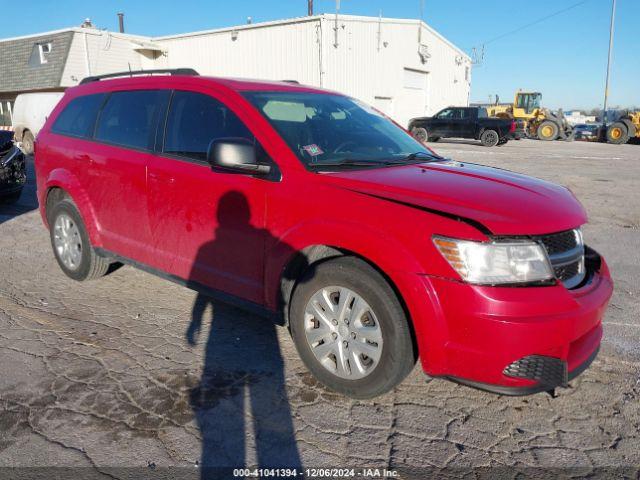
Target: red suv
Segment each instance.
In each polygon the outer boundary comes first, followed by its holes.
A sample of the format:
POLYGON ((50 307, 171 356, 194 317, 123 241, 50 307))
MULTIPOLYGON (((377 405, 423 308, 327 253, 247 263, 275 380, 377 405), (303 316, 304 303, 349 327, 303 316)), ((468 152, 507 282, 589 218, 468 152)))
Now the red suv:
POLYGON ((419 355, 424 372, 502 394, 525 394, 562 387, 591 363, 598 351, 602 333, 601 320, 612 291, 612 280, 603 258, 583 243, 581 227, 587 220, 584 209, 567 188, 503 170, 449 160, 435 154, 378 111, 348 96, 289 82, 248 81, 200 77, 194 71, 181 70, 106 80, 106 76, 86 78, 80 86, 69 89, 38 136, 35 158, 40 209, 60 268, 72 279, 84 280, 104 275, 112 262, 128 263, 224 300, 278 315, 289 328, 303 362, 318 379, 332 389, 357 398, 375 397, 397 385, 412 369, 419 355))

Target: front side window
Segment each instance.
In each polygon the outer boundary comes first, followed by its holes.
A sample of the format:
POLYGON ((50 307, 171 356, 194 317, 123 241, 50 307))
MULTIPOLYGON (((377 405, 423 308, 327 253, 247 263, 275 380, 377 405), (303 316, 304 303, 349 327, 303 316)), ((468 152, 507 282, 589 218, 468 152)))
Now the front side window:
POLYGON ((52 126, 52 132, 60 134, 81 137, 91 136, 98 111, 105 98, 105 94, 94 94, 78 97, 72 100, 69 103, 58 116, 52 126))
POLYGON ((405 162, 409 156, 433 159, 437 157, 378 111, 354 99, 339 95, 305 92, 245 92, 244 95, 270 123, 298 157, 308 167, 331 164, 369 166, 392 163, 405 162))
POLYGON ((517 107, 525 109, 525 113, 532 113, 535 109, 540 108, 541 99, 541 95, 537 93, 532 94, 523 94, 519 95, 518 100, 517 107))
POLYGON ((464 110, 465 109, 454 108, 450 108, 444 110, 436 116, 439 118, 442 119, 463 119, 465 115, 464 110))
POLYGON ((452 109, 446 109, 435 115, 440 119, 449 119, 454 118, 454 110, 452 109))
POLYGON ((164 153, 190 158, 202 161, 206 160, 207 150, 211 141, 221 138, 245 138, 253 141, 254 137, 240 119, 221 102, 205 94, 183 91, 176 91, 173 96, 165 130, 164 153))
POLYGON ((95 136, 96 140, 132 148, 152 150, 155 139, 156 125, 160 115, 163 111, 170 91, 160 90, 140 90, 132 91, 114 92, 107 101, 99 117, 95 136))

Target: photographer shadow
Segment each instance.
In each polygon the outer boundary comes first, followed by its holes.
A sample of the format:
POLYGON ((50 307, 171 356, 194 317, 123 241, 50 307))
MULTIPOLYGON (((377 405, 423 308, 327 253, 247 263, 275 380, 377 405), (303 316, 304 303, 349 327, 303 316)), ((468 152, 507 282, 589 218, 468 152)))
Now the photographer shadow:
MULTIPOLYGON (((202 436, 201 466, 203 479, 220 478, 220 469, 239 468, 253 466, 264 468, 299 468, 301 464, 285 385, 284 366, 276 331, 277 326, 273 320, 252 314, 198 293, 192 308, 191 321, 185 335, 189 345, 195 345, 203 326, 210 325, 205 351, 204 365, 200 383, 190 391, 190 402, 202 436)), ((192 271, 193 278, 196 265, 220 255, 229 255, 229 247, 243 238, 256 238, 256 233, 263 235, 266 243, 274 240, 267 231, 256 232, 250 221, 249 205, 243 194, 234 191, 226 194, 220 199, 217 213, 218 223, 213 240, 200 247, 192 271)))

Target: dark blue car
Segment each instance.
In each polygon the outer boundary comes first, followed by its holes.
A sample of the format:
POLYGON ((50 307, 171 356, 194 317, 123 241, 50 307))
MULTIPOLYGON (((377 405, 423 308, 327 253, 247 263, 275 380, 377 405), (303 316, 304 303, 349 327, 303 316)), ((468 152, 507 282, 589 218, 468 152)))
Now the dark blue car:
POLYGON ((26 167, 24 153, 13 143, 13 132, 0 130, 0 202, 5 203, 9 203, 17 201, 21 194, 26 180, 26 167))

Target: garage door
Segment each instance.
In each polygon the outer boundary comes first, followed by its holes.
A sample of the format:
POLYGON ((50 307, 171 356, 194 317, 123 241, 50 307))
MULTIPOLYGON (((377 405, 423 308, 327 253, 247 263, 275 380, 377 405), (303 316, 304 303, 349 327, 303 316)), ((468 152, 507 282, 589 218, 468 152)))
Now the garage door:
POLYGON ((425 116, 427 111, 428 72, 405 68, 403 72, 403 87, 401 95, 397 102, 396 117, 403 126, 407 126, 409 119, 414 117, 425 116))

